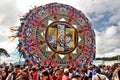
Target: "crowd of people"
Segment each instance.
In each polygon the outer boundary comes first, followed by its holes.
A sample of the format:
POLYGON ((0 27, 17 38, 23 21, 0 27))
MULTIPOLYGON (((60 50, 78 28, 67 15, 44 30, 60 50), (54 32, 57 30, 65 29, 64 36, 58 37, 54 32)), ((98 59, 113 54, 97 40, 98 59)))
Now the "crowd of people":
POLYGON ((120 80, 120 65, 118 62, 118 64, 111 66, 100 65, 98 66, 93 65, 85 66, 70 66, 60 65, 53 68, 54 67, 49 66, 35 65, 37 66, 20 65, 16 65, 12 66, 14 65, 6 66, 0 66, 0 80, 120 80))

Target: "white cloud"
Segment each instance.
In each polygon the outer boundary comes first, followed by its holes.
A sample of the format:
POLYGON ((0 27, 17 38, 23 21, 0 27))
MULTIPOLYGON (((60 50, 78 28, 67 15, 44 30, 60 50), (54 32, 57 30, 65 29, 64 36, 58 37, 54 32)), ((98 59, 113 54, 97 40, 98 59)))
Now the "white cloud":
POLYGON ((120 26, 111 26, 109 27, 106 29, 105 29, 102 31, 101 32, 96 30, 95 32, 96 34, 96 44, 97 48, 96 46, 97 50, 96 48, 97 52, 97 57, 106 57, 104 56, 108 57, 108 55, 111 56, 118 55, 116 53, 116 49, 120 49, 120 44, 119 46, 120 42, 119 39, 120 41, 120 36, 119 38, 120 34, 120 28, 119 30, 120 26))
POLYGON ((109 23, 118 24, 116 23, 120 22, 120 14, 119 16, 120 12, 120 8, 119 10, 114 12, 114 15, 111 16, 109 20, 109 23))
POLYGON ((101 13, 98 17, 98 13, 97 15, 96 13, 92 19, 92 22, 94 22, 98 21, 104 17, 103 13, 102 15, 101 13))
POLYGON ((116 24, 119 20, 120 22, 120 17, 119 12, 120 14, 120 8, 119 10, 120 6, 120 1, 118 0, 113 0, 115 1, 111 0, 84 0, 82 1, 80 0, 76 3, 79 3, 77 5, 78 9, 82 10, 91 20, 92 22, 97 21, 103 18, 107 15, 112 15, 110 19, 109 18, 109 22, 105 22, 111 24, 112 23, 116 24), (89 16, 93 16, 94 17, 89 17, 89 16))
POLYGON ((112 12, 118 10, 119 10, 120 4, 119 6, 120 2, 119 0, 113 0, 115 1, 111 0, 85 0, 81 1, 79 0, 78 3, 79 3, 78 6, 79 4, 78 8, 84 10, 84 12, 89 13, 89 14, 94 13, 98 14, 106 12, 112 12))
POLYGON ((22 58, 20 59, 20 57, 15 55, 13 55, 9 57, 3 56, 0 57, 0 64, 5 62, 6 63, 12 63, 19 62, 19 58, 22 62, 23 61, 25 60, 22 58))
POLYGON ((19 12, 23 14, 26 13, 28 13, 29 9, 31 9, 35 7, 35 6, 39 6, 44 5, 50 3, 56 2, 70 5, 76 8, 78 8, 78 4, 77 6, 78 2, 77 4, 78 0, 69 0, 71 1, 63 0, 17 0, 18 6, 17 4, 19 12))
POLYGON ((13 41, 12 42, 9 38, 9 40, 4 40, 0 45, 0 47, 6 49, 10 55, 11 54, 12 54, 16 48, 18 43, 17 39, 16 39, 13 41))
POLYGON ((10 30, 8 29, 12 26, 16 26, 19 25, 19 21, 18 14, 17 4, 16 0, 11 0, 13 1, 7 0, 1 0, 0 3, 0 48, 3 48, 7 50, 9 52, 7 53, 12 53, 17 45, 16 46, 17 42, 17 41, 12 42, 10 41, 9 36, 11 36, 11 33, 9 32, 10 30))

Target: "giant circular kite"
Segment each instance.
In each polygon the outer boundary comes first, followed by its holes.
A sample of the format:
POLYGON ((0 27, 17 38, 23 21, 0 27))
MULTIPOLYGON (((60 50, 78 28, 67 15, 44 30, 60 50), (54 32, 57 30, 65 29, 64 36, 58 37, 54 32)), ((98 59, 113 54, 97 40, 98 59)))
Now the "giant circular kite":
POLYGON ((20 19, 21 21, 21 25, 19 28, 18 36, 19 38, 19 50, 23 55, 27 62, 34 65, 35 63, 41 64, 54 66, 60 64, 76 65, 81 64, 88 64, 93 60, 95 53, 95 35, 91 24, 86 16, 80 11, 76 9, 71 6, 63 4, 57 3, 52 3, 42 6, 36 7, 32 10, 29 11, 24 17, 20 19))

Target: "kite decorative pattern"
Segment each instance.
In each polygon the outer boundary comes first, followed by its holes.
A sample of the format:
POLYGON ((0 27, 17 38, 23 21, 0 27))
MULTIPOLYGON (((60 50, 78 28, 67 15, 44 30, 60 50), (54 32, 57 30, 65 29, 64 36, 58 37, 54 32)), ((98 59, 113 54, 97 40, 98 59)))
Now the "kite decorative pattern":
POLYGON ((88 64, 93 60, 95 53, 95 34, 92 28, 92 26, 87 17, 80 11, 76 9, 71 6, 63 4, 57 3, 52 3, 42 6, 36 7, 32 10, 29 11, 24 17, 20 19, 21 23, 21 26, 19 27, 17 36, 19 37, 19 50, 23 55, 23 56, 29 64, 33 64, 34 66, 37 62, 37 64, 41 64, 49 66, 49 65, 54 66, 61 64, 67 64, 73 66, 75 66, 79 64, 83 64, 87 65, 88 64))

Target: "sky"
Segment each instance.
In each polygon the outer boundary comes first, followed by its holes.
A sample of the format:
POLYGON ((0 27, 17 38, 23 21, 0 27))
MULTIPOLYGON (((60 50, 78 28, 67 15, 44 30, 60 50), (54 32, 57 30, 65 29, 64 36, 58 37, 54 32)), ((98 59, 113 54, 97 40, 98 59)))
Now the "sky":
POLYGON ((14 51, 17 46, 18 42, 17 37, 15 40, 11 41, 9 38, 12 34, 16 34, 9 31, 11 30, 9 28, 13 26, 20 26, 20 21, 18 20, 22 17, 19 16, 22 16, 29 12, 29 9, 33 9, 34 6, 39 6, 47 4, 52 2, 56 2, 65 4, 70 5, 76 8, 77 9, 82 11, 90 21, 92 23, 94 31, 95 31, 96 37, 96 57, 111 57, 116 55, 120 55, 120 14, 120 0, 83 0, 0 0, 0 48, 3 48, 7 50, 10 55, 12 55, 13 56, 8 59, 9 62, 9 60, 15 58, 13 59, 19 58, 15 55, 14 51))

